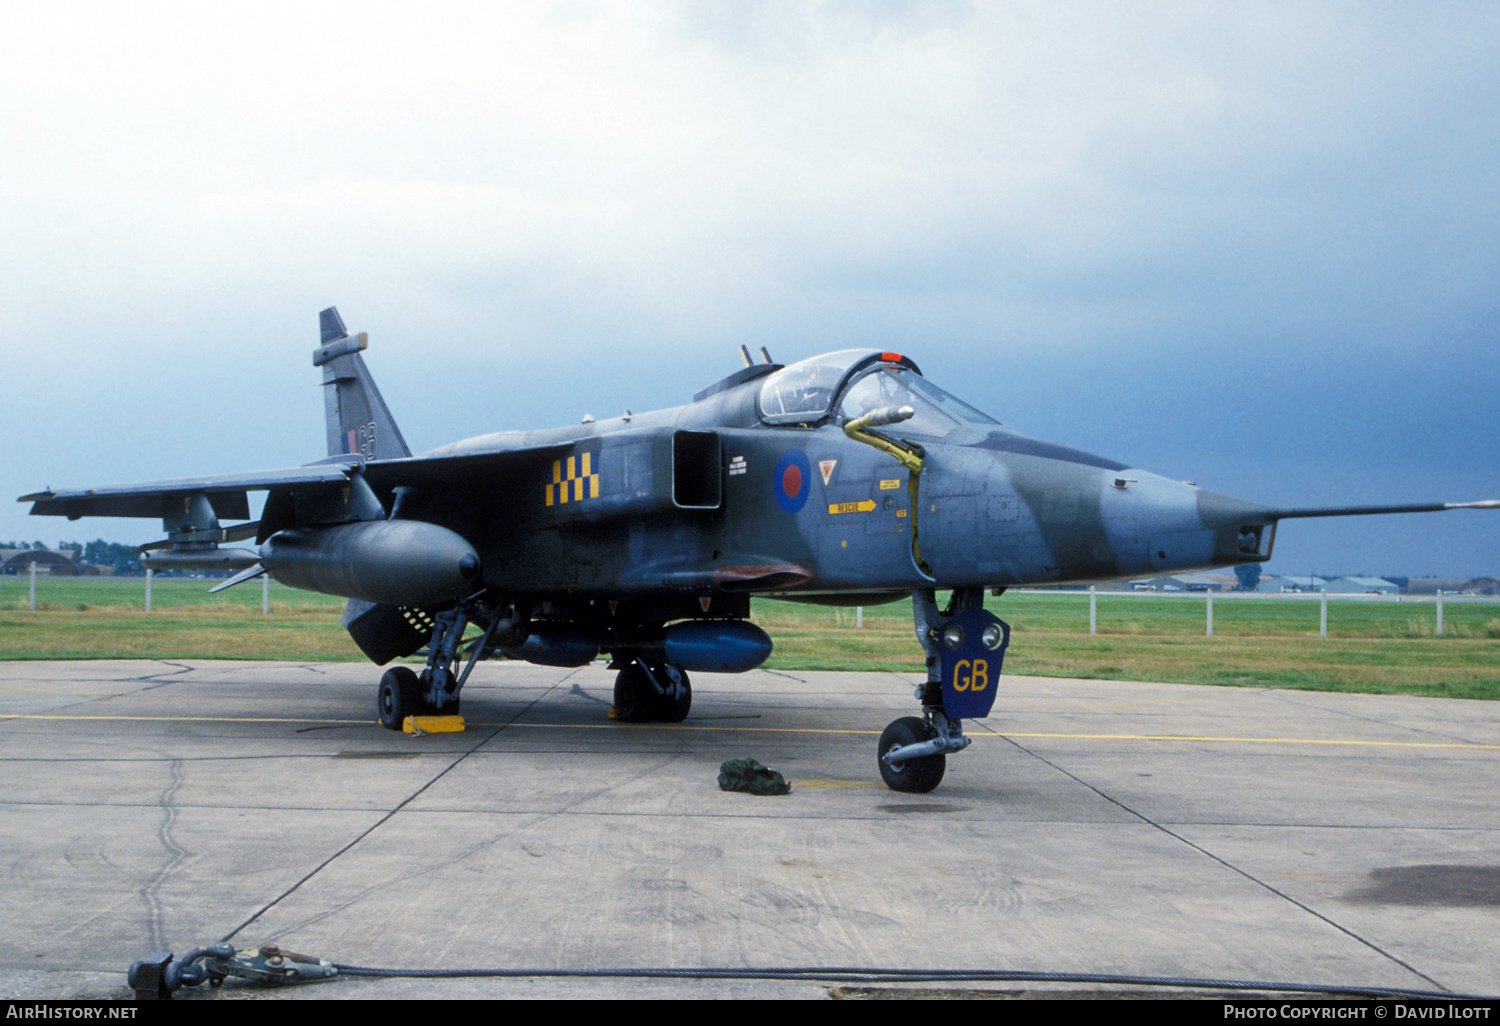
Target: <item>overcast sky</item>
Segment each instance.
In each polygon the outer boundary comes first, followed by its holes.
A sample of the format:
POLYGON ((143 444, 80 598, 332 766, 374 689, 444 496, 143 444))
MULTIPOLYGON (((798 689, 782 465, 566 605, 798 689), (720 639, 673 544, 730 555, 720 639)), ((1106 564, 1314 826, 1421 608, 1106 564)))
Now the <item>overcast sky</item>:
MULTIPOLYGON (((147 541, 161 536, 158 522, 32 518, 11 498, 28 491, 296 465, 325 455, 320 377, 310 364, 320 308, 336 303, 352 331, 370 331, 369 365, 415 451, 481 433, 673 405, 739 366, 737 345, 766 346, 783 363, 850 345, 899 349, 934 381, 1021 431, 1274 506, 1500 498, 1500 3, 1123 4, 694 0, 435 3, 0 3, 0 7, 0 345, 3 373, 0 539, 147 541)), ((1284 523, 1270 572, 1500 575, 1500 514, 1462 513, 1284 523)))

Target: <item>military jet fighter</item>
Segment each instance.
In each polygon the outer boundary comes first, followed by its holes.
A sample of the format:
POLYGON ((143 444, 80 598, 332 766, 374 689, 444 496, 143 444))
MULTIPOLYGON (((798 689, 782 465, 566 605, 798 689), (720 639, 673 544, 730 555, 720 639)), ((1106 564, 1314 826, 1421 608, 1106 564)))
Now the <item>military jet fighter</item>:
POLYGON ((220 589, 258 576, 349 599, 343 622, 359 648, 378 666, 425 650, 423 670, 395 664, 380 679, 376 708, 382 725, 399 730, 409 715, 457 712, 461 688, 480 659, 499 655, 568 668, 609 655, 616 715, 626 721, 682 721, 692 702, 688 672, 742 672, 762 665, 772 640, 748 619, 754 594, 836 605, 873 604, 913 595, 915 631, 929 670, 916 695, 921 714, 891 722, 879 741, 876 765, 895 791, 929 792, 942 780, 947 756, 967 746, 961 720, 990 713, 1010 628, 982 607, 985 589, 1123 579, 1269 560, 1278 522, 1289 518, 1500 507, 1500 502, 1286 509, 1258 505, 1018 433, 927 381, 911 358, 892 352, 847 349, 784 366, 741 350, 744 366, 678 408, 552 429, 483 435, 413 457, 364 364, 367 334, 349 335, 335 307, 320 314, 321 343, 312 356, 325 385, 328 457, 299 468, 27 495, 34 515, 161 517, 167 537, 144 552, 148 567, 236 570, 220 589), (248 492, 267 492, 259 520, 250 521, 248 492), (254 537, 258 549, 224 547, 254 537), (940 610, 936 590, 953 592, 940 610))

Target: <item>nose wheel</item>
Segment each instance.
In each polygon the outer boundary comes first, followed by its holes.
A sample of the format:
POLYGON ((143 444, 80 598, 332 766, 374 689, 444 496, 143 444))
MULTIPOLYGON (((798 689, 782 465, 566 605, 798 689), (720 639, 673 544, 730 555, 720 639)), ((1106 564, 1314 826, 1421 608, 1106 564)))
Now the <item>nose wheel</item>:
POLYGON ((930 724, 917 717, 905 717, 892 722, 882 733, 878 747, 878 765, 882 779, 892 790, 908 793, 929 793, 940 784, 946 769, 946 758, 945 754, 914 755, 902 759, 894 758, 922 743, 936 739, 937 733, 930 724))

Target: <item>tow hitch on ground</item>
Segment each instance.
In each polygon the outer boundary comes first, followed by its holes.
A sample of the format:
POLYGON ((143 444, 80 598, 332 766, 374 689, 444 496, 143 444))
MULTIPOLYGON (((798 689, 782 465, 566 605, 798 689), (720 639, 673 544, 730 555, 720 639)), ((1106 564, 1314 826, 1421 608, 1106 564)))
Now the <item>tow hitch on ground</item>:
POLYGON ((172 952, 158 952, 132 964, 126 976, 138 1000, 165 1000, 182 987, 206 984, 217 987, 229 976, 268 985, 283 985, 332 979, 339 971, 331 963, 314 957, 282 950, 276 944, 266 944, 256 949, 236 950, 232 944, 225 942, 194 950, 179 961, 172 952))

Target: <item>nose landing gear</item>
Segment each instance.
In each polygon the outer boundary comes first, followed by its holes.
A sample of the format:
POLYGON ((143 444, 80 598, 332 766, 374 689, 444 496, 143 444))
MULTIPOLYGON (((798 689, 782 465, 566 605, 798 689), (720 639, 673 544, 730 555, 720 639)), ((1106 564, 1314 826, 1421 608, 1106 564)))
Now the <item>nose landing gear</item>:
POLYGON ((945 775, 947 754, 959 752, 972 742, 962 731, 962 718, 984 718, 992 707, 1010 631, 1009 626, 983 609, 981 588, 955 589, 949 608, 939 613, 932 589, 914 590, 914 621, 918 639, 927 654, 928 680, 916 690, 922 706, 922 717, 904 717, 891 723, 883 732, 878 747, 877 762, 883 781, 894 790, 909 793, 927 793, 937 787, 945 775))

